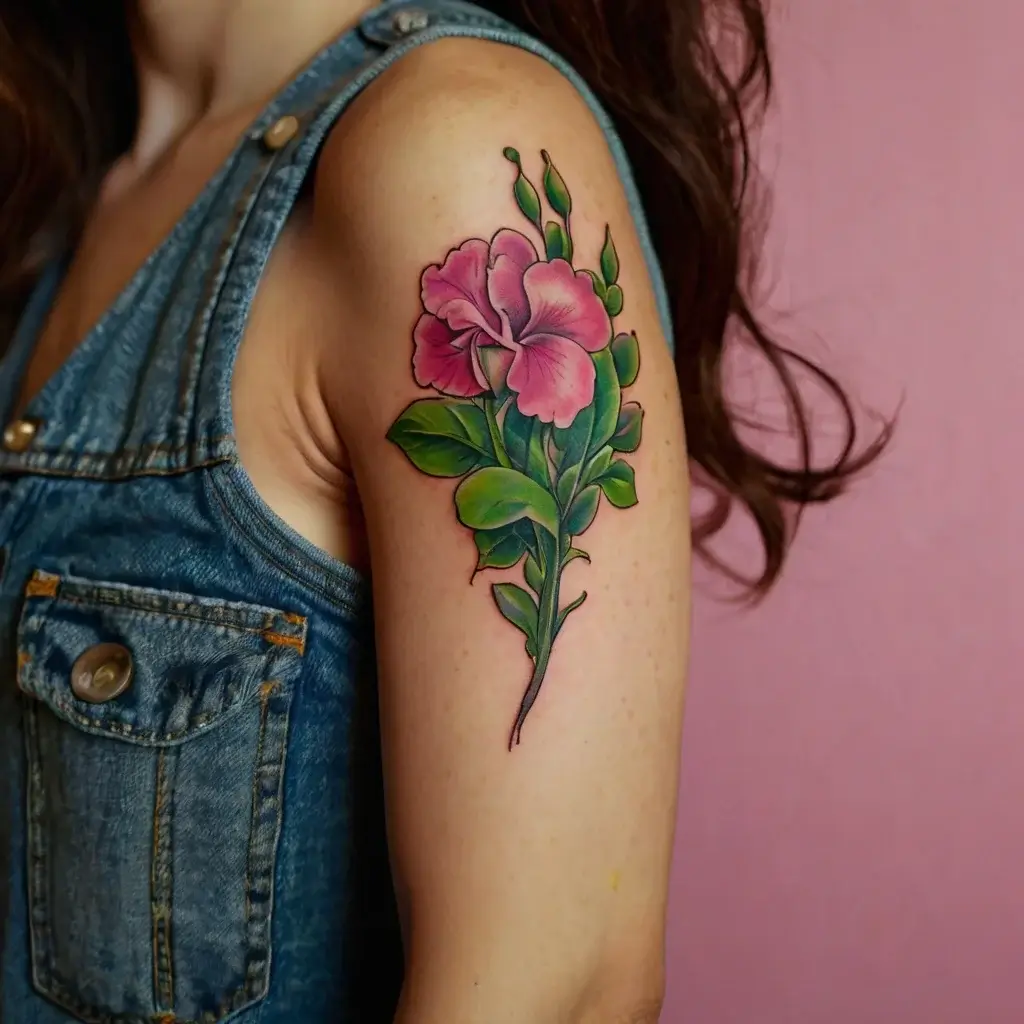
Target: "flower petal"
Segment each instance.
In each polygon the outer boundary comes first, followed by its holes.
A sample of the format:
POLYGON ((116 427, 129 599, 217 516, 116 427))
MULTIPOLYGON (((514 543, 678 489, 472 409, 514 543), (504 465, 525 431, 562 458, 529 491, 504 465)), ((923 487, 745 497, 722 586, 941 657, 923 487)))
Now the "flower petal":
POLYGON ((507 325, 508 340, 517 338, 522 332, 530 317, 530 309, 523 283, 523 271, 505 254, 496 258, 488 274, 488 291, 492 304, 502 318, 503 326, 507 325))
POLYGON ((513 338, 517 338, 529 320, 530 310, 523 282, 523 276, 527 268, 538 261, 537 253, 531 242, 523 235, 511 229, 501 229, 492 240, 490 250, 490 268, 488 272, 488 296, 493 307, 506 318, 513 338))
POLYGON ((524 235, 512 229, 503 228, 498 231, 491 240, 490 250, 492 259, 499 255, 506 255, 525 272, 527 267, 538 261, 537 251, 531 241, 524 235))
POLYGON ((418 321, 413 332, 414 345, 413 364, 414 379, 421 386, 430 386, 445 394, 460 397, 474 397, 487 389, 477 379, 474 363, 474 349, 481 332, 476 328, 459 333, 454 332, 444 321, 430 314, 423 314, 418 321))
POLYGON ((591 403, 594 397, 595 369, 593 361, 587 352, 574 341, 555 335, 532 335, 529 344, 522 345, 516 354, 508 373, 507 386, 518 393, 517 404, 520 412, 526 416, 537 416, 542 422, 553 422, 558 427, 568 427, 580 411, 591 403))
POLYGON ((453 330, 458 331, 474 327, 484 328, 497 339, 501 328, 501 321, 491 304, 487 293, 488 243, 480 239, 469 239, 458 248, 449 252, 443 265, 431 265, 424 271, 421 281, 421 298, 425 310, 446 321, 453 330))
POLYGON ((547 262, 539 262, 526 269, 524 277, 524 286, 531 310, 531 316, 519 339, 526 345, 533 334, 550 334, 568 338, 592 353, 608 345, 612 335, 611 322, 602 302, 595 293, 592 280, 584 271, 574 272, 570 264, 561 258, 547 262))

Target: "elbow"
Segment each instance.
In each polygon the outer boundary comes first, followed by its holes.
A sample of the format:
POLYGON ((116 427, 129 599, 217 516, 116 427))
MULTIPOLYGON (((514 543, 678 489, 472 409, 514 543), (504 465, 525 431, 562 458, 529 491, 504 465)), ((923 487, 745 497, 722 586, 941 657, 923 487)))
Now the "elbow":
POLYGON ((603 1008, 595 1008, 584 1015, 575 1019, 573 1024, 659 1024, 663 1003, 662 997, 646 998, 626 1004, 610 1004, 603 1008))
POLYGON ((663 959, 659 957, 628 965, 621 962, 607 966, 594 976, 570 1018, 573 1024, 658 1024, 664 1003, 665 983, 663 959))
POLYGON ((454 1020, 483 1020, 508 1024, 659 1024, 664 995, 663 970, 643 964, 632 970, 620 963, 603 970, 592 972, 587 983, 566 983, 566 979, 547 978, 543 984, 534 976, 511 970, 501 971, 483 984, 475 977, 470 986, 449 969, 439 968, 428 970, 409 965, 395 1024, 434 1024, 454 1020), (509 1001, 509 992, 516 992, 515 1000, 509 1001))

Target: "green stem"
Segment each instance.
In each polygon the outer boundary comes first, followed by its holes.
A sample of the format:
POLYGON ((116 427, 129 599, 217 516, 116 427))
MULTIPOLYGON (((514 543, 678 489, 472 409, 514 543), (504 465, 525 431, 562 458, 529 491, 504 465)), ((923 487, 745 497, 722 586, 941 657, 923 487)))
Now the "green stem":
POLYGON ((537 650, 532 677, 524 694, 509 740, 509 750, 520 742, 523 724, 537 698, 545 676, 554 641, 558 615, 562 552, 560 540, 555 539, 551 549, 552 556, 544 568, 544 579, 538 603, 537 650))
POLYGON ((499 463, 502 467, 512 468, 512 464, 507 453, 496 418, 495 399, 488 395, 483 400, 484 409, 490 437, 499 463))
POLYGON ((549 454, 549 450, 554 429, 553 424, 548 423, 543 425, 541 435, 541 442, 545 463, 547 467, 548 487, 549 491, 554 495, 558 476, 557 472, 553 472, 553 468, 549 454))

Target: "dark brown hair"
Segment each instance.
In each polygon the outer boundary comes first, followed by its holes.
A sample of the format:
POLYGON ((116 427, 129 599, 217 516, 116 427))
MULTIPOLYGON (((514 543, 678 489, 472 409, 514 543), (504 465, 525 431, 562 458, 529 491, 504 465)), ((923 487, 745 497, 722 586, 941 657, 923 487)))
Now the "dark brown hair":
MULTIPOLYGON (((750 135, 772 91, 766 18, 762 0, 480 0, 482 5, 539 37, 576 67, 609 110, 631 158, 672 302, 677 369, 691 459, 716 500, 694 527, 698 551, 757 597, 778 579, 801 509, 831 499, 884 448, 892 429, 888 424, 866 445, 858 446, 857 420, 848 395, 830 373, 768 336, 747 298, 760 241, 750 135), (725 392, 725 355, 731 346, 742 346, 767 361, 781 388, 799 454, 793 466, 767 456, 741 436, 752 422, 731 408, 725 392), (748 510, 762 538, 765 556, 761 572, 748 580, 718 561, 706 543, 725 523, 737 501, 748 510), (839 452, 823 464, 815 463, 809 412, 799 381, 809 377, 831 398, 842 424, 839 452)), ((16 309, 35 275, 52 231, 78 232, 107 165, 129 145, 135 117, 135 86, 124 4, 119 0, 70 3, 65 0, 0 0, 0 309, 16 309)))

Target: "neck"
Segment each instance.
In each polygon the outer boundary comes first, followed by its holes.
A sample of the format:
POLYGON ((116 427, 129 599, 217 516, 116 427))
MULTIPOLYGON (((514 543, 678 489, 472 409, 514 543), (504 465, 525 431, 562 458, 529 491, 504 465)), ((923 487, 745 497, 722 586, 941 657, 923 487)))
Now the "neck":
POLYGON ((139 123, 135 151, 136 159, 159 151, 199 121, 216 121, 240 115, 263 103, 328 41, 350 26, 373 4, 366 0, 226 0, 136 0, 132 5, 132 32, 139 86, 139 123))

